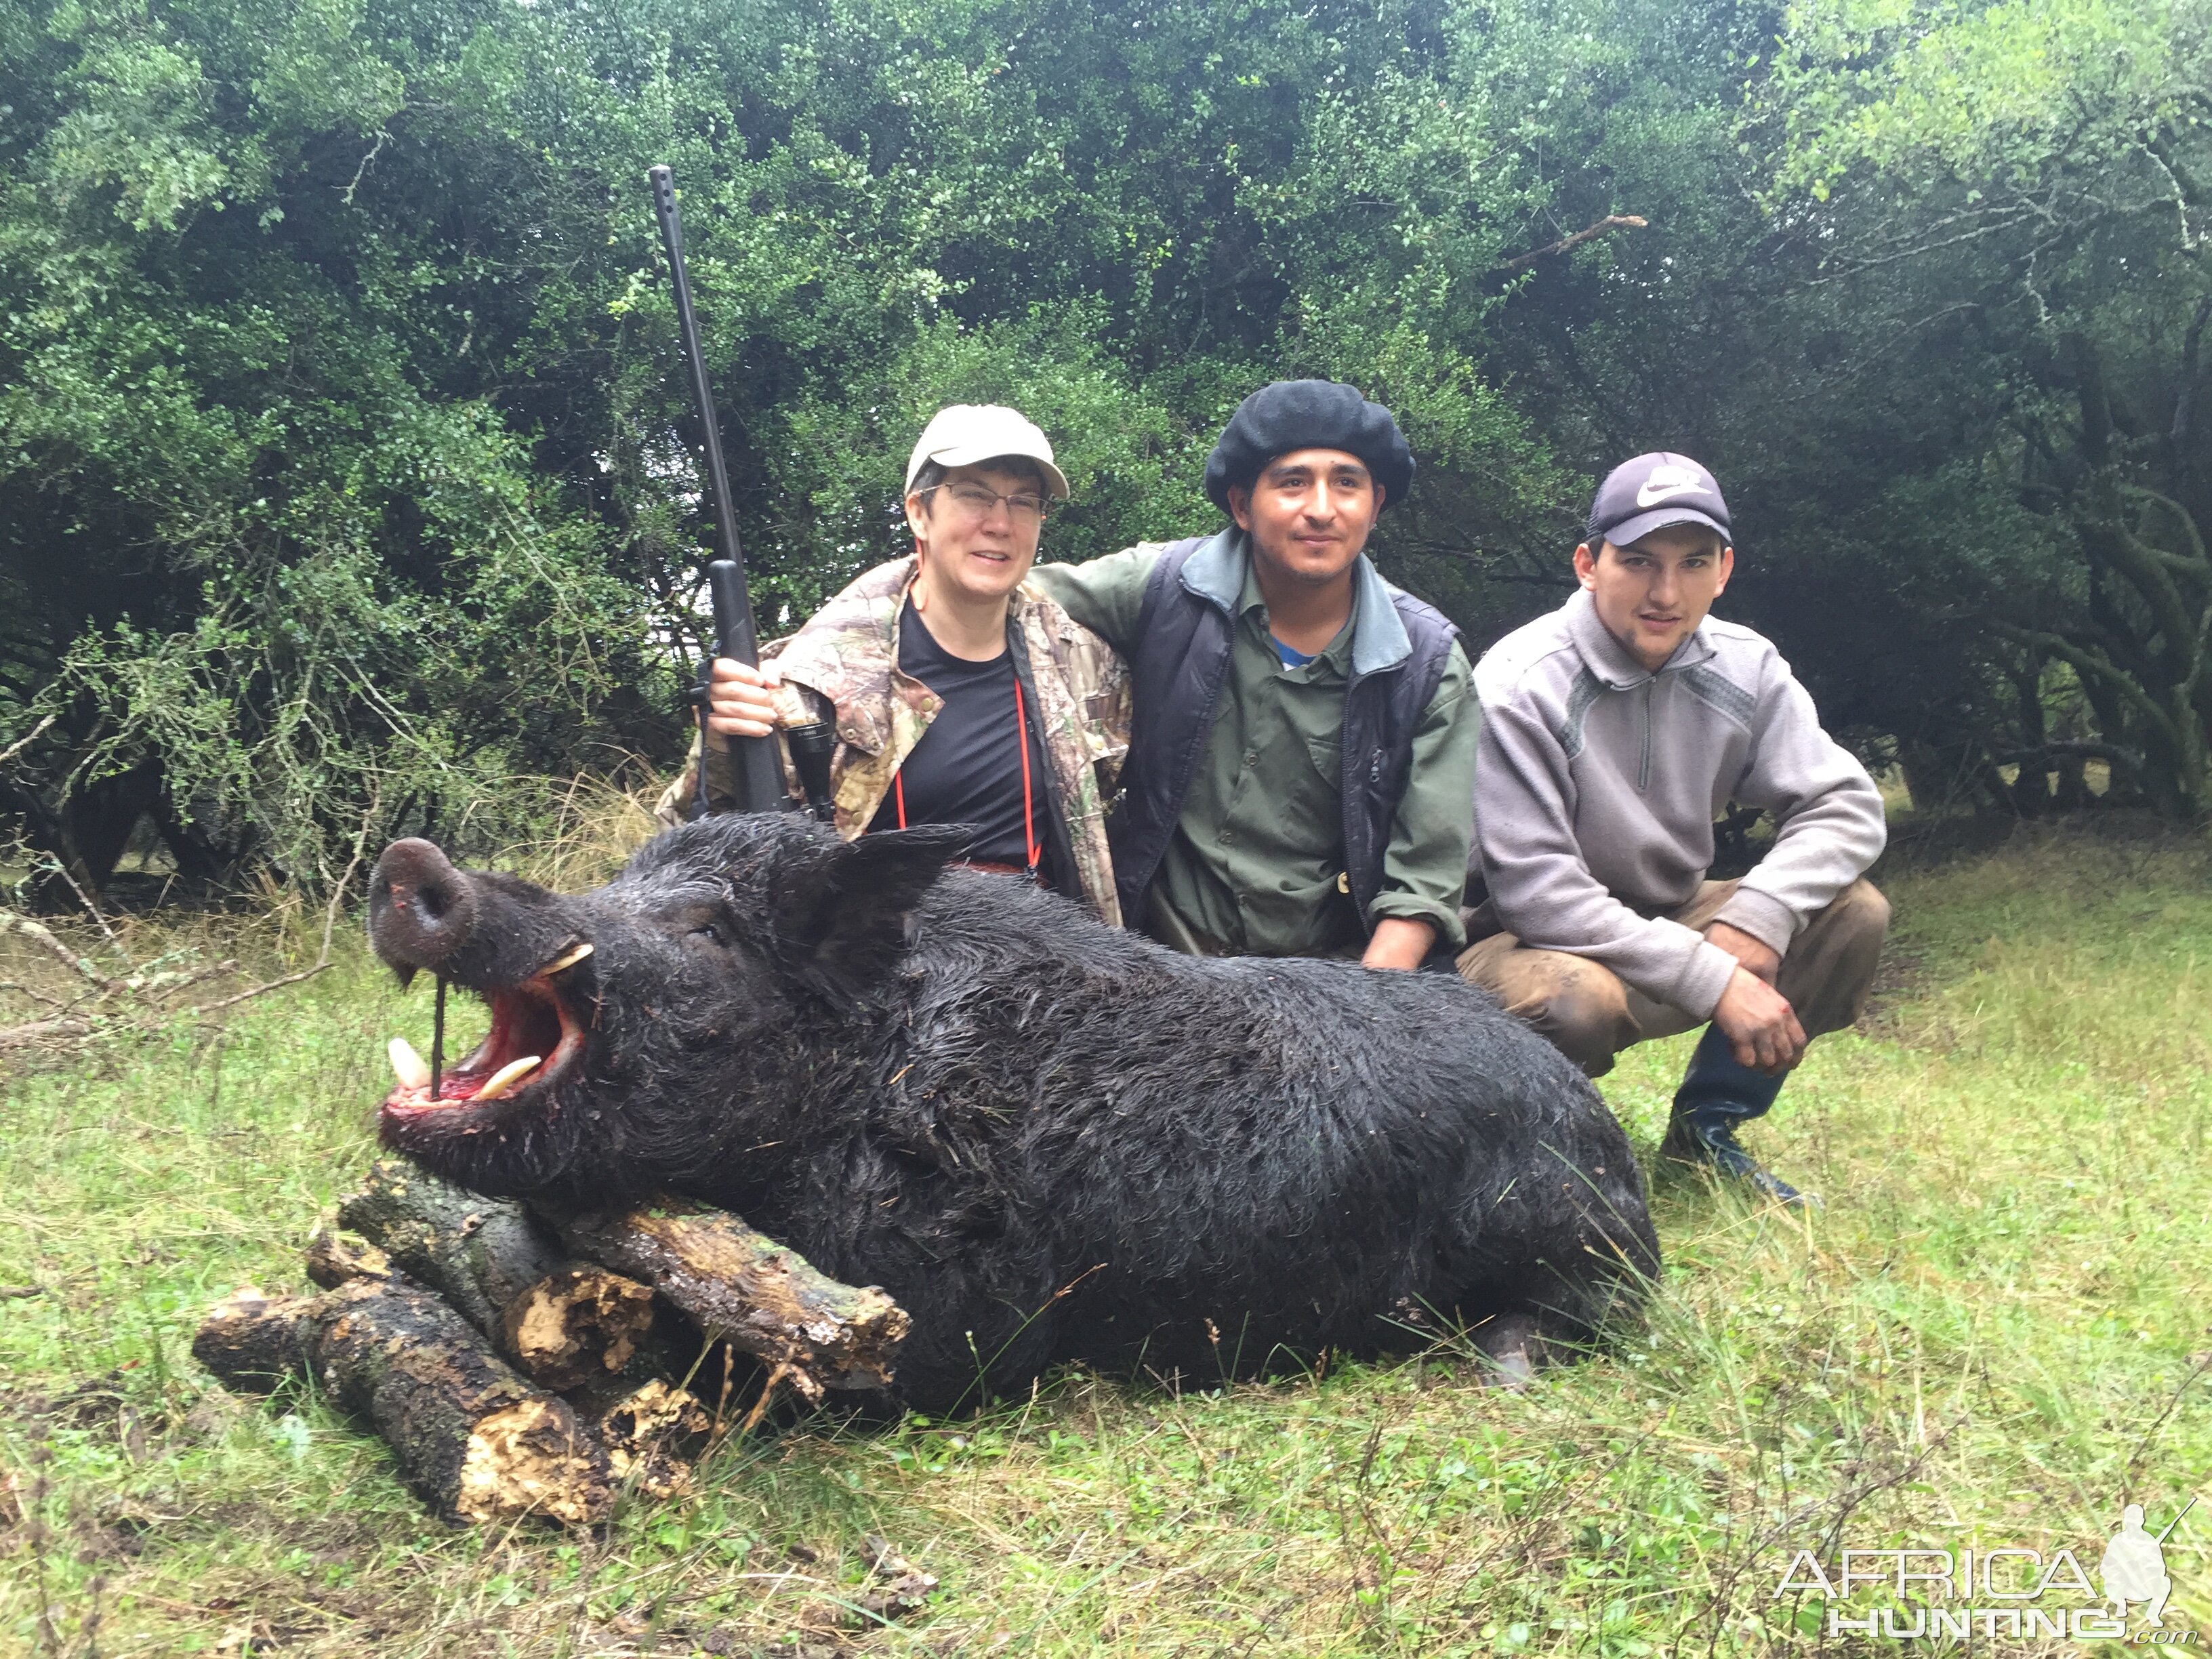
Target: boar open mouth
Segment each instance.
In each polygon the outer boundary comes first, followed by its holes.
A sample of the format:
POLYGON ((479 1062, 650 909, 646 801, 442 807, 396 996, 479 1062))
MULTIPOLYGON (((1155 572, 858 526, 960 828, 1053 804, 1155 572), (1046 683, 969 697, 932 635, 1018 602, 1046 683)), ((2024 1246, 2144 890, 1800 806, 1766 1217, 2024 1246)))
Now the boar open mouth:
POLYGON ((586 1044, 586 1024, 571 1008, 556 977, 592 953, 590 944, 573 947, 519 983, 477 989, 491 1011, 490 1029, 476 1050, 438 1075, 434 1093, 430 1067, 404 1037, 392 1038, 389 1051, 398 1081, 380 1108, 387 1123, 419 1124, 432 1117, 456 1119, 448 1127, 465 1131, 480 1128, 546 1095, 580 1056, 586 1044))

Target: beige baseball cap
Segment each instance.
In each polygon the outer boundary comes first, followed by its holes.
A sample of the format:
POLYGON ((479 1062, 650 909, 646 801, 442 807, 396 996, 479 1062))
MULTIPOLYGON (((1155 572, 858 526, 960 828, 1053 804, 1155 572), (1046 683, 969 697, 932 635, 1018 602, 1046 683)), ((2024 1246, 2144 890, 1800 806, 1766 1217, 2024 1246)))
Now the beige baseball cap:
POLYGON ((926 426, 912 453, 905 477, 909 490, 922 467, 932 460, 947 468, 975 465, 1003 457, 1022 457, 1039 465, 1051 496, 1066 500, 1071 494, 1066 477, 1054 463, 1052 447, 1040 428, 1015 410, 1006 406, 957 404, 941 409, 926 426))

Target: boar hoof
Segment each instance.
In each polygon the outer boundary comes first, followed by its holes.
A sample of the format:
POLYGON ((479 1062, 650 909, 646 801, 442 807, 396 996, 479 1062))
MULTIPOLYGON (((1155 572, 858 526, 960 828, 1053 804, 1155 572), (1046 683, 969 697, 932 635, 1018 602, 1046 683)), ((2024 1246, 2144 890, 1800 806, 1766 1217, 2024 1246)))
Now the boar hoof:
POLYGON ((1493 1387, 1516 1392, 1528 1389, 1535 1380, 1539 1340, 1533 1320, 1525 1315, 1506 1314, 1486 1321, 1472 1333, 1475 1346, 1484 1364, 1486 1380, 1493 1387))

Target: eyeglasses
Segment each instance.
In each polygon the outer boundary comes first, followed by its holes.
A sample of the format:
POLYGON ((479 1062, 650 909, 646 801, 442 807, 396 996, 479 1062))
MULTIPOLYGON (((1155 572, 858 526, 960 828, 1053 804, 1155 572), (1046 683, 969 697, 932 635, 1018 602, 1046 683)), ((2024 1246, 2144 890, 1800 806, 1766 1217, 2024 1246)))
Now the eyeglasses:
POLYGON ((1004 502, 1012 520, 1025 525, 1041 524, 1051 505, 1048 498, 1031 493, 1001 494, 974 484, 937 485, 916 493, 924 496, 943 490, 962 512, 976 520, 988 519, 1000 502, 1004 502))

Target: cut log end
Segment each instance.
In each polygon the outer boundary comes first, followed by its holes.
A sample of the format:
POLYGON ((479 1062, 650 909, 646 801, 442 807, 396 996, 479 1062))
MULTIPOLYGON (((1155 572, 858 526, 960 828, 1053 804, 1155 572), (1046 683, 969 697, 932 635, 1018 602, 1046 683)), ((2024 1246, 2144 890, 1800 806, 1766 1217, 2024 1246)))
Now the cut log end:
POLYGON ((567 1403, 549 1396, 532 1396, 477 1420, 470 1431, 459 1475, 453 1511, 466 1522, 507 1522, 536 1516, 577 1526, 603 1522, 611 1510, 614 1492, 608 1457, 584 1431, 567 1403))
POLYGON ((686 1390, 656 1377, 619 1399, 599 1417, 596 1426, 615 1480, 639 1494, 659 1501, 679 1496, 690 1490, 692 1465, 705 1450, 713 1421, 702 1402, 686 1390))
POLYGON ((194 1338, 191 1350, 195 1358, 225 1384, 237 1390, 270 1393, 287 1377, 307 1370, 310 1303, 301 1298, 270 1296, 247 1286, 222 1299, 209 1313, 194 1338))
POLYGON ((598 1268, 571 1268, 555 1273, 529 1286, 505 1310, 501 1334, 505 1348, 523 1371, 545 1387, 566 1390, 622 1371, 651 1328, 653 1319, 653 1290, 632 1279, 598 1268))
POLYGON ((396 1271, 385 1251, 353 1232, 322 1225, 311 1237, 306 1253, 306 1271, 311 1281, 326 1290, 356 1279, 389 1279, 396 1271))
POLYGON ((435 1290, 478 1329, 497 1340, 503 1310, 528 1286, 568 1264, 553 1242, 518 1203, 481 1197, 392 1159, 374 1164, 362 1189, 340 1200, 337 1221, 385 1252, 392 1266, 435 1290))

